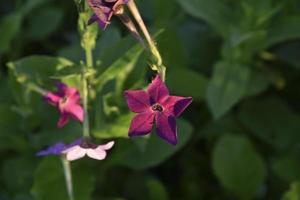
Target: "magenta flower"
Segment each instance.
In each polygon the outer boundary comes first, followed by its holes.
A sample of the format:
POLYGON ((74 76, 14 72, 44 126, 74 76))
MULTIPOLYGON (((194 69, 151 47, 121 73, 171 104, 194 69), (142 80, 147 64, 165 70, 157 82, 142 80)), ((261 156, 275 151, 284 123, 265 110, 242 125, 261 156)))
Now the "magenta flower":
POLYGON ((102 160, 105 159, 107 154, 106 151, 112 148, 114 144, 114 142, 112 141, 107 143, 107 144, 102 145, 98 145, 88 142, 90 141, 84 140, 79 144, 66 149, 61 153, 64 153, 66 155, 66 159, 70 161, 73 161, 81 158, 85 156, 86 155, 91 158, 98 160, 102 160))
POLYGON ((50 104, 57 107, 60 113, 60 118, 57 124, 57 126, 61 128, 62 127, 69 122, 69 117, 72 117, 77 120, 81 122, 83 122, 84 116, 84 112, 82 107, 80 104, 80 95, 77 89, 72 87, 68 87, 68 86, 60 82, 57 83, 58 91, 56 92, 48 92, 44 97, 45 101, 50 104))
POLYGON ((88 22, 89 25, 95 22, 97 22, 101 28, 102 29, 104 30, 110 22, 112 16, 118 11, 121 6, 128 3, 128 0, 88 0, 88 3, 94 13, 91 17, 88 22))
POLYGON ((192 97, 170 96, 168 89, 165 84, 158 75, 156 77, 148 87, 147 91, 141 90, 131 90, 125 91, 124 95, 125 95, 129 109, 137 114, 133 119, 130 126, 129 131, 129 137, 146 135, 151 132, 154 121, 156 125, 157 134, 162 138, 173 145, 177 145, 177 136, 176 119, 189 105, 192 101, 192 97))

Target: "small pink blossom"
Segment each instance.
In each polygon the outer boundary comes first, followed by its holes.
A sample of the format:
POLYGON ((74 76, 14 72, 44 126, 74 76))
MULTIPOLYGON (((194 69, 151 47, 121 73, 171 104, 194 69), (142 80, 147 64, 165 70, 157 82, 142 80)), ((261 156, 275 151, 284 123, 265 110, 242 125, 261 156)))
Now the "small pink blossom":
POLYGON ((48 103, 58 108, 58 109, 60 113, 60 118, 57 124, 58 127, 60 128, 67 124, 69 120, 69 117, 71 117, 78 121, 83 122, 84 118, 84 112, 82 107, 80 104, 80 95, 77 89, 73 87, 69 87, 61 82, 57 82, 59 83, 56 83, 58 90, 57 92, 47 92, 45 96, 44 95, 44 100, 48 103))
POLYGON ((102 160, 105 159, 107 154, 106 151, 112 148, 114 144, 114 141, 109 142, 106 144, 102 145, 98 145, 91 143, 87 141, 83 141, 81 144, 74 146, 64 150, 62 153, 66 155, 66 159, 70 161, 73 161, 82 158, 86 155, 91 158, 98 160, 102 160))

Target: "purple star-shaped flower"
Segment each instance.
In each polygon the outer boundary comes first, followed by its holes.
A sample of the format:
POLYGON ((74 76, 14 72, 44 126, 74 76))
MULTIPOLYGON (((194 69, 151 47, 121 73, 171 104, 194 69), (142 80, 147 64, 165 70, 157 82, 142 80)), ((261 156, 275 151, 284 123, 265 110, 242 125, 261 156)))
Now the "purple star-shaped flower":
POLYGON ((176 145, 177 143, 177 136, 176 119, 189 105, 192 101, 192 97, 170 96, 168 89, 165 84, 161 79, 158 74, 156 77, 148 87, 147 91, 141 90, 131 90, 125 91, 124 95, 125 95, 129 109, 137 114, 133 119, 130 126, 129 131, 129 137, 146 135, 151 132, 154 121, 156 124, 157 134, 171 144, 176 145))
POLYGON ((84 112, 82 107, 80 104, 80 95, 77 89, 72 87, 68 87, 68 86, 60 82, 57 82, 56 84, 58 88, 58 92, 47 92, 44 98, 45 101, 50 104, 57 107, 61 115, 59 120, 57 126, 61 128, 62 127, 66 124, 68 123, 69 119, 70 116, 77 120, 81 122, 83 122, 84 116, 84 112))
POLYGON ((89 25, 95 22, 98 22, 99 26, 104 30, 110 22, 112 15, 119 11, 120 6, 121 6, 128 3, 128 0, 87 0, 89 5, 93 11, 94 13, 91 17, 88 22, 89 25))

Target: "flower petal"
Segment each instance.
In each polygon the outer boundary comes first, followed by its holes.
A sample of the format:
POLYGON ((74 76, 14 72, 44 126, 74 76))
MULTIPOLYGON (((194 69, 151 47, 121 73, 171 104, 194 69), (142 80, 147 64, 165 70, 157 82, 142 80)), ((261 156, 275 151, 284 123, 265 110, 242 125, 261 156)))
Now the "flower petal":
POLYGON ((62 153, 62 152, 66 147, 64 143, 63 142, 59 142, 57 143, 52 146, 51 146, 45 150, 40 151, 35 155, 39 156, 43 156, 52 155, 52 154, 54 155, 58 155, 62 153))
POLYGON ((162 138, 168 142, 173 145, 176 145, 177 143, 177 132, 176 121, 175 116, 171 115, 166 115, 166 113, 160 112, 158 112, 156 116, 156 120, 157 134, 162 138))
POLYGON ((57 125, 58 128, 61 128, 68 123, 69 119, 69 117, 67 113, 62 113, 58 122, 57 125))
POLYGON ((131 111, 138 113, 143 112, 149 109, 150 107, 150 100, 149 96, 146 91, 140 90, 129 90, 124 92, 124 95, 127 101, 128 106, 131 111))
POLYGON ((103 150, 107 150, 111 149, 114 145, 115 142, 113 141, 109 142, 108 143, 103 145, 99 145, 97 149, 98 149, 98 148, 103 150))
POLYGON ((98 19, 97 15, 93 14, 88 21, 88 25, 90 25, 97 21, 98 19))
POLYGON ((155 114, 151 112, 143 112, 145 113, 140 113, 138 114, 132 119, 131 124, 129 130, 129 137, 145 135, 151 132, 154 120, 155 114))
POLYGON ((105 151, 100 148, 95 148, 97 149, 89 149, 85 150, 87 151, 87 156, 89 156, 89 157, 97 160, 101 160, 105 159, 106 155, 106 151, 105 151))
POLYGON ((147 91, 150 96, 150 98, 151 104, 160 103, 160 101, 164 98, 169 95, 169 92, 167 87, 163 81, 161 79, 159 75, 158 74, 149 86, 147 91))
POLYGON ((43 99, 48 103, 55 106, 56 105, 58 104, 61 98, 61 96, 59 96, 59 94, 52 92, 48 92, 44 97, 43 95, 43 99))
POLYGON ((170 113, 177 117, 190 105, 193 99, 191 98, 193 97, 187 97, 173 96, 169 96, 163 100, 162 103, 163 107, 170 113))
POLYGON ((79 105, 75 104, 70 104, 72 105, 68 105, 65 107, 65 111, 69 113, 73 118, 81 122, 83 122, 84 118, 84 112, 83 108, 79 105))
POLYGON ((85 156, 86 152, 86 149, 84 149, 79 146, 75 146, 71 148, 64 151, 66 154, 66 159, 70 161, 73 161, 81 158, 85 156))

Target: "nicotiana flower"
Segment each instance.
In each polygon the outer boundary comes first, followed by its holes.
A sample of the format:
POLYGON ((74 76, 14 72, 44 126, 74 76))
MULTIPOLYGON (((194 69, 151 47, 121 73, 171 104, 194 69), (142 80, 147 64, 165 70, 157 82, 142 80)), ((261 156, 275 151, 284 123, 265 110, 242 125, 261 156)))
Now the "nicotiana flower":
POLYGON ((94 13, 91 17, 88 22, 89 25, 95 22, 97 22, 102 29, 104 30, 110 22, 111 18, 114 14, 118 14, 122 8, 123 5, 128 3, 128 0, 87 0, 89 5, 93 11, 94 13))
POLYGON ((106 144, 102 145, 98 145, 88 142, 90 141, 84 140, 82 143, 71 147, 64 150, 63 153, 66 154, 66 159, 70 161, 76 160, 81 158, 85 156, 86 155, 91 158, 98 160, 102 160, 105 159, 107 153, 105 152, 108 150, 112 148, 114 144, 114 141, 109 142, 106 144))
POLYGON ((52 105, 57 107, 60 113, 60 118, 57 124, 58 127, 62 127, 69 122, 69 117, 72 117, 77 120, 81 122, 83 122, 84 118, 84 112, 82 107, 80 104, 80 95, 77 89, 73 87, 69 87, 61 82, 57 82, 56 84, 58 88, 58 92, 47 92, 45 96, 44 97, 45 101, 52 105))
POLYGON ((67 160, 72 161, 79 159, 85 156, 86 155, 91 158, 98 160, 102 160, 105 159, 106 155, 106 151, 112 148, 114 144, 114 141, 109 142, 103 145, 97 145, 92 143, 87 140, 81 138, 76 140, 72 143, 68 145, 64 144, 63 142, 59 142, 48 148, 37 153, 37 156, 59 155, 65 155, 67 160))
POLYGON ((84 139, 80 138, 76 140, 72 143, 68 145, 64 144, 66 143, 60 142, 59 142, 51 146, 44 150, 40 151, 35 155, 39 156, 43 156, 54 155, 58 155, 62 154, 63 151, 77 145, 81 144, 83 140, 84 139))
POLYGON ((165 84, 161 79, 158 74, 156 77, 148 87, 147 91, 141 90, 131 90, 125 91, 124 95, 125 95, 129 109, 137 114, 133 119, 130 126, 129 131, 129 136, 140 136, 145 135, 151 132, 154 121, 156 125, 157 134, 171 144, 176 145, 177 143, 177 136, 176 119, 187 107, 192 101, 192 97, 170 96, 168 89, 165 84))

